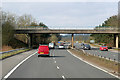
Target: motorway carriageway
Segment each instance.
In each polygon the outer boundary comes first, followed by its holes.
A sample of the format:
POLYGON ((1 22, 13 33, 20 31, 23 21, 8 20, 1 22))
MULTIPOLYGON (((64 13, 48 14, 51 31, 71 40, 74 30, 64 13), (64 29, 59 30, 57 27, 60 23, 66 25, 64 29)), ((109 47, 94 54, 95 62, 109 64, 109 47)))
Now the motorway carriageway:
MULTIPOLYGON (((32 56, 23 63, 17 68, 16 68, 14 72, 9 75, 8 78, 14 78, 12 79, 17 78, 59 78, 63 79, 74 78, 101 78, 100 80, 105 80, 103 79, 102 78, 115 78, 115 77, 94 67, 93 67, 90 65, 82 61, 75 57, 71 54, 67 51, 69 50, 61 49, 52 49, 50 50, 51 56, 49 57, 40 57, 36 56, 38 55, 36 52, 36 54, 32 56)), ((108 79, 111 80, 113 79, 108 79)), ((115 80, 117 80, 116 78, 115 80)))
MULTIPOLYGON (((93 46, 91 50, 84 50, 86 53, 93 54, 97 56, 100 55, 98 56, 107 57, 105 58, 110 59, 114 61, 114 60, 118 62, 120 62, 120 58, 118 57, 120 57, 120 53, 114 52, 108 51, 110 50, 106 51, 102 51, 98 49, 100 48, 93 48, 93 46)), ((75 45, 76 49, 80 49, 80 47, 81 47, 79 43, 74 43, 74 47, 75 45)))

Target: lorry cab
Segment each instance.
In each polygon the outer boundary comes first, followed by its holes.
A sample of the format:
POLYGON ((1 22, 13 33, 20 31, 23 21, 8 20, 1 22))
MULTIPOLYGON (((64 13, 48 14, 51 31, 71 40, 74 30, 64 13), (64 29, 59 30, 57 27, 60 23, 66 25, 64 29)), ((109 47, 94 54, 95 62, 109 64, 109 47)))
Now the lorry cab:
POLYGON ((38 55, 39 53, 38 57, 41 56, 49 56, 50 55, 49 51, 49 47, 46 45, 40 45, 38 49, 38 55))

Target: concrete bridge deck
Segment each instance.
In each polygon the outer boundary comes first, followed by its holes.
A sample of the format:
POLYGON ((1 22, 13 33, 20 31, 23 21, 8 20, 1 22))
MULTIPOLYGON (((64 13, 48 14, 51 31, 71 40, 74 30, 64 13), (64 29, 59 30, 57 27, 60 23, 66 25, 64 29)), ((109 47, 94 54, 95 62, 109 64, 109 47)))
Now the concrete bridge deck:
POLYGON ((96 30, 92 29, 94 30, 87 29, 89 30, 85 29, 15 29, 16 34, 37 34, 44 33, 48 33, 55 34, 53 33, 67 34, 120 34, 120 31, 116 30, 96 30))
POLYGON ((114 41, 116 44, 116 48, 118 48, 118 34, 120 34, 120 30, 113 29, 109 30, 105 29, 96 29, 98 30, 92 29, 94 30, 86 29, 40 29, 36 28, 32 29, 28 28, 27 29, 21 28, 23 29, 15 29, 16 34, 28 34, 29 39, 28 37, 29 41, 28 39, 29 43, 29 47, 31 47, 32 43, 31 45, 32 39, 32 34, 43 34, 41 33, 46 34, 44 33, 49 34, 57 34, 55 33, 64 34, 72 34, 72 48, 74 44, 74 34, 114 34, 115 38, 114 37, 114 41))

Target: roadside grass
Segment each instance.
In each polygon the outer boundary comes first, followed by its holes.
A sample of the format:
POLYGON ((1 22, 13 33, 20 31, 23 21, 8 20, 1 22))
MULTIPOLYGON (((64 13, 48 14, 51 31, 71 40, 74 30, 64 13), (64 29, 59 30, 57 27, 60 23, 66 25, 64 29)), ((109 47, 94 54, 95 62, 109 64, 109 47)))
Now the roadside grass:
POLYGON ((91 46, 100 47, 100 45, 90 44, 91 46))
POLYGON ((7 58, 11 56, 16 55, 23 52, 30 50, 31 49, 22 49, 24 50, 20 50, 12 52, 1 54, 0 55, 0 60, 7 58))
POLYGON ((117 48, 113 49, 116 50, 120 51, 120 49, 115 49, 117 48))
POLYGON ((75 55, 81 58, 86 61, 91 63, 104 69, 110 72, 111 73, 118 75, 120 75, 120 63, 114 62, 116 61, 111 61, 106 59, 95 56, 91 55, 85 53, 81 50, 78 51, 74 49, 72 49, 68 50, 71 52, 75 55))
POLYGON ((0 50, 1 52, 4 51, 14 50, 11 46, 7 46, 5 45, 1 47, 3 48, 1 49, 0 50))

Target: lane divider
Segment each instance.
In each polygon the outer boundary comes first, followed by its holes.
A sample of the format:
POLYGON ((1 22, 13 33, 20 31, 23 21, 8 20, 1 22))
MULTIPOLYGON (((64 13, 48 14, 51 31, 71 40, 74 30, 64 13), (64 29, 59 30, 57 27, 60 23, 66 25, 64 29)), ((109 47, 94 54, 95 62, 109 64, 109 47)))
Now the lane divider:
MULTIPOLYGON (((59 70, 60 70, 60 67, 59 66, 55 67, 59 70)), ((66 77, 62 75, 63 80, 67 80, 64 78, 66 77)), ((54 63, 56 63, 56 62, 55 58, 52 59, 54 59, 54 63)), ((53 55, 54 56, 54 52, 53 55)))
POLYGON ((70 50, 67 50, 70 54, 82 61, 90 65, 95 68, 99 69, 100 70, 113 76, 119 79, 120 79, 120 77, 108 72, 108 71, 105 70, 101 68, 90 63, 77 56, 73 54, 72 53, 72 52, 68 51, 70 50))
POLYGON ((61 77, 65 80, 65 76, 63 76, 61 77))
POLYGON ((58 71, 60 69, 58 65, 57 67, 58 71))
POLYGON ((14 67, 6 76, 4 76, 5 79, 9 77, 18 67, 31 57, 37 53, 38 52, 36 52, 32 54, 26 58, 14 67))

